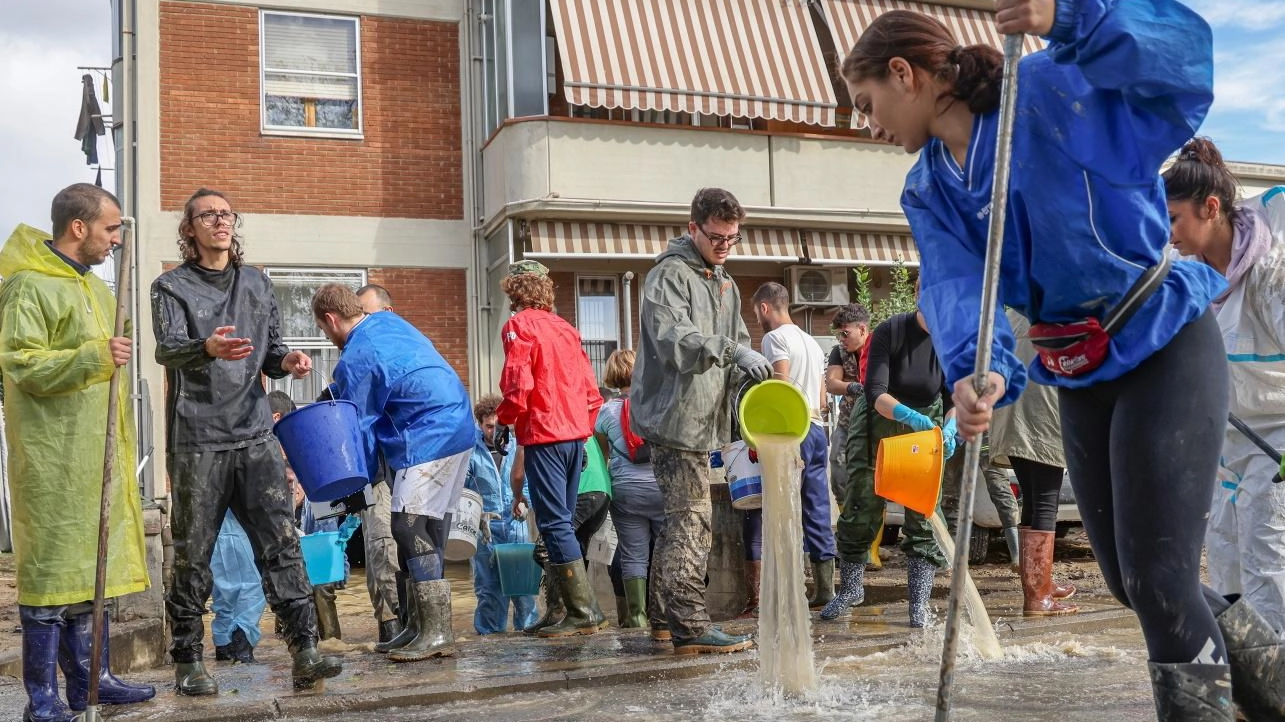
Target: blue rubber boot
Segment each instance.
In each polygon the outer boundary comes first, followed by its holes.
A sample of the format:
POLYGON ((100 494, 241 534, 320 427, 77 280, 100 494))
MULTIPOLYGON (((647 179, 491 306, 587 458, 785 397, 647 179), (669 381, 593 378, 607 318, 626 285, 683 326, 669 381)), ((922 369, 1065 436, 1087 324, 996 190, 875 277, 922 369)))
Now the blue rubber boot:
MULTIPOLYGON (((92 613, 87 613, 68 618, 67 624, 62 633, 59 647, 58 662, 67 681, 67 699, 71 710, 82 711, 87 707, 92 646, 92 613)), ((132 685, 121 680, 111 673, 109 667, 109 635, 108 618, 104 614, 103 625, 103 640, 98 691, 98 702, 104 705, 118 705, 139 703, 152 699, 156 693, 155 687, 148 685, 132 685)))
POLYGON ((29 701, 23 713, 23 722, 73 722, 77 717, 61 700, 57 683, 57 659, 62 622, 36 619, 19 606, 23 634, 23 680, 29 701))

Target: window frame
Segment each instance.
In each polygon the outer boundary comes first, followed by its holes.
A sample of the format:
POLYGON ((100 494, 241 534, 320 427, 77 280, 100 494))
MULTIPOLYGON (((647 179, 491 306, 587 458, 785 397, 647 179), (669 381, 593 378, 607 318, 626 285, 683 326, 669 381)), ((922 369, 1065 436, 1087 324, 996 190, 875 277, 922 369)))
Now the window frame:
POLYGON ((576 273, 575 278, 575 294, 576 328, 581 338, 581 344, 589 357, 599 384, 605 373, 607 359, 612 351, 602 355, 601 366, 594 362, 593 354, 589 354, 586 343, 610 343, 615 345, 613 351, 623 349, 621 315, 623 307, 622 300, 623 286, 619 275, 592 273, 576 273), (614 304, 615 338, 586 338, 582 330, 584 317, 581 307, 581 280, 596 281, 608 281, 612 284, 614 304))
POLYGON ((321 137, 355 140, 364 140, 364 118, 361 28, 360 17, 345 15, 266 9, 259 9, 259 71, 260 131, 262 135, 321 137), (267 64, 267 51, 266 28, 268 16, 283 16, 302 17, 351 22, 353 27, 355 54, 354 62, 355 68, 353 73, 326 73, 286 69, 268 69, 267 64), (356 104, 355 109, 356 127, 351 129, 276 125, 269 124, 266 87, 268 73, 277 73, 352 78, 356 80, 356 104))
MULTIPOLYGON (((317 363, 322 355, 333 355, 337 364, 339 352, 318 328, 315 336, 284 336, 285 310, 278 301, 278 314, 283 333, 282 342, 292 350, 301 350, 314 359, 314 371, 306 378, 301 380, 288 376, 281 379, 267 379, 268 391, 280 389, 287 392, 297 404, 303 405, 315 401, 317 394, 310 390, 328 385, 332 380, 333 365, 317 363)), ((312 275, 331 274, 338 275, 351 274, 354 280, 360 278, 360 282, 353 289, 369 284, 369 273, 367 268, 314 267, 277 265, 264 267, 263 271, 274 287, 274 301, 276 297, 275 284, 288 274, 305 274, 312 275)), ((337 278, 323 282, 345 282, 337 278)))

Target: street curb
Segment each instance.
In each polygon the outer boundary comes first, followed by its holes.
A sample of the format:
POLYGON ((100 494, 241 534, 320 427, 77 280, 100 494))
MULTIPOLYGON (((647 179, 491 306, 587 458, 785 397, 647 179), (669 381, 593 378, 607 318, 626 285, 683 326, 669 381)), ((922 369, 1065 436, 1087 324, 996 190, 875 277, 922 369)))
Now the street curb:
MULTIPOLYGON (((129 622, 111 623, 109 645, 112 670, 117 673, 134 672, 153 669, 165 663, 164 644, 167 630, 163 619, 147 619, 129 622)), ((0 654, 0 675, 22 679, 22 651, 20 647, 0 654)))
MULTIPOLYGON (((457 702, 481 701, 515 693, 547 692, 688 679, 721 671, 749 669, 758 666, 757 655, 716 655, 679 659, 668 653, 653 657, 617 663, 600 670, 579 669, 562 672, 548 672, 406 688, 375 689, 369 692, 331 695, 313 694, 285 696, 218 709, 203 708, 168 715, 167 722, 250 722, 381 710, 395 707, 432 706, 457 702)), ((1043 634, 1062 632, 1073 634, 1136 626, 1136 615, 1126 609, 1109 609, 1082 613, 1064 618, 1025 618, 999 622, 1000 639, 1016 640, 1043 634)), ((907 630, 899 630, 857 642, 830 646, 818 645, 816 660, 820 664, 828 659, 871 655, 907 644, 907 630)))

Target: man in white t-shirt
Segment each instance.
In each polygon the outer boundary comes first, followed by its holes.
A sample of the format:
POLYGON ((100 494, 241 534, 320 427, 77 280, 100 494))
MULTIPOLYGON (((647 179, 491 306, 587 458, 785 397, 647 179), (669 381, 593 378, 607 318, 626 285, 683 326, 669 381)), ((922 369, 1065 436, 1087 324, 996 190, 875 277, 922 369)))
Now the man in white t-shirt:
POLYGON ((804 466, 801 484, 802 522, 805 549, 812 564, 816 591, 808 606, 815 608, 826 605, 834 596, 835 538, 831 522, 830 498, 827 477, 828 441, 821 419, 821 410, 825 404, 824 383, 826 356, 818 343, 791 320, 788 290, 780 283, 770 282, 759 286, 751 300, 757 318, 765 333, 762 342, 762 353, 773 366, 774 378, 791 382, 802 391, 811 411, 812 423, 800 450, 804 466))

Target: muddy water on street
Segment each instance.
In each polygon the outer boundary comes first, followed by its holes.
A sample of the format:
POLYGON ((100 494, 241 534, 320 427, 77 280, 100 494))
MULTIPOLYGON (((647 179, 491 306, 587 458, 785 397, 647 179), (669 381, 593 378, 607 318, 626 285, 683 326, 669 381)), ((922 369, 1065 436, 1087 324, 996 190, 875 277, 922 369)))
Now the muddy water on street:
MULTIPOLYGON (((752 671, 728 669, 709 677, 558 692, 523 694, 473 703, 459 703, 429 708, 397 708, 376 713, 382 719, 412 722, 432 720, 582 720, 586 722, 619 722, 622 718, 667 722, 694 720, 749 722, 838 721, 920 722, 933 719, 943 629, 931 626, 917 641, 889 651, 864 657, 818 660, 818 689, 796 698, 765 690, 752 671)), ((963 642, 956 677, 954 721, 1065 722, 1141 722, 1155 720, 1141 639, 1136 627, 1076 635, 1056 634, 1043 638, 1006 640, 1000 660, 985 660, 969 644, 963 642)), ((310 718, 305 722, 338 722, 341 718, 310 718)))

